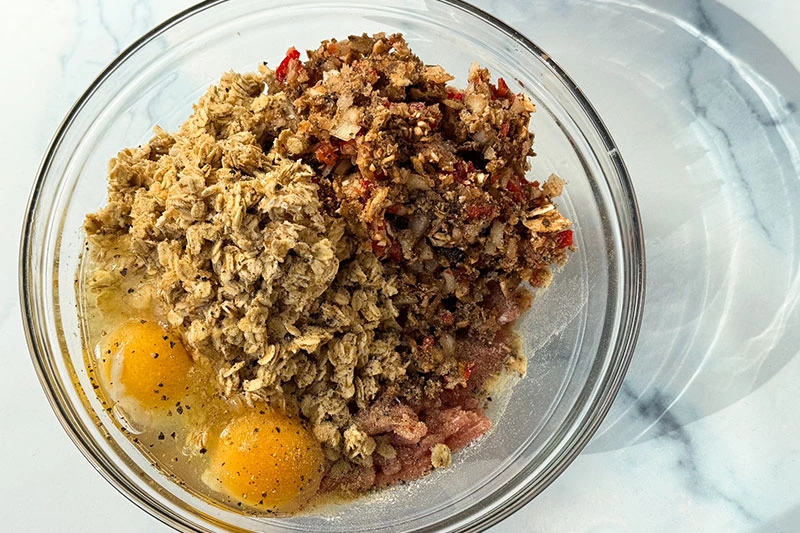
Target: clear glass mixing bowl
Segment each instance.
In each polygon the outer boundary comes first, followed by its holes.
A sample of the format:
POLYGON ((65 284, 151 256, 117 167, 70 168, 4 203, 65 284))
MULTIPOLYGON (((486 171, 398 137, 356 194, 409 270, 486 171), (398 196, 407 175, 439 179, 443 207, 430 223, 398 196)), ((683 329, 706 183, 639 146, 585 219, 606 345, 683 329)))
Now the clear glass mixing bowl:
POLYGON ((45 156, 32 195, 23 233, 21 256, 21 292, 26 329, 35 367, 55 412, 75 444, 110 483, 146 511, 174 527, 187 530, 326 531, 478 531, 495 524, 528 502, 566 468, 593 435, 616 395, 632 353, 640 321, 643 300, 644 260, 642 232, 631 182, 613 140, 581 91, 547 54, 517 32, 471 6, 453 0, 290 0, 232 0, 205 2, 163 23, 119 56, 86 91, 63 122, 45 156), (256 518, 219 507, 181 488, 133 447, 93 393, 84 365, 81 322, 74 281, 85 239, 81 227, 84 216, 105 203, 107 161, 121 148, 146 142, 157 123, 170 131, 189 115, 192 103, 226 70, 252 71, 263 60, 275 67, 289 46, 313 49, 322 39, 376 31, 403 32, 415 52, 427 62, 443 65, 463 86, 470 63, 477 61, 508 81, 513 90, 526 92, 538 106, 533 119, 537 154, 528 178, 542 180, 554 171, 569 182, 559 206, 575 223, 577 251, 548 290, 541 292, 520 325, 529 372, 493 409, 494 431, 454 458, 454 465, 406 486, 392 488, 345 504, 331 505, 315 513, 287 519, 256 518))

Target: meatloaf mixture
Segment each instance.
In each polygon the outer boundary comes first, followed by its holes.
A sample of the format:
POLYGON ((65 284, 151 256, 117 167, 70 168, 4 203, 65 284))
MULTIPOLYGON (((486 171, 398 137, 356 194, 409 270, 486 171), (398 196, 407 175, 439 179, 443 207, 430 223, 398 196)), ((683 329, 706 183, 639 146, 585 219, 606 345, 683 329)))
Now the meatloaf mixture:
POLYGON ((440 66, 427 65, 412 53, 401 35, 378 34, 324 42, 303 61, 293 47, 275 71, 262 64, 254 74, 227 73, 199 100, 188 120, 173 134, 158 128, 148 144, 120 152, 110 163, 108 204, 85 220, 92 266, 89 285, 95 293, 121 291, 126 277, 137 277, 152 293, 154 317, 179 336, 193 360, 211 363, 219 395, 251 405, 268 405, 300 420, 320 444, 325 460, 321 491, 360 491, 415 478, 432 468, 449 466, 452 452, 470 443, 492 426, 481 410, 494 378, 505 369, 525 373, 525 359, 518 351, 512 325, 531 302, 529 287, 548 286, 554 265, 563 265, 574 246, 570 224, 552 201, 562 192, 563 180, 553 175, 539 182, 526 179, 534 139, 528 125, 535 106, 500 78, 493 82, 488 71, 473 64, 465 89, 451 86, 452 77, 440 66))

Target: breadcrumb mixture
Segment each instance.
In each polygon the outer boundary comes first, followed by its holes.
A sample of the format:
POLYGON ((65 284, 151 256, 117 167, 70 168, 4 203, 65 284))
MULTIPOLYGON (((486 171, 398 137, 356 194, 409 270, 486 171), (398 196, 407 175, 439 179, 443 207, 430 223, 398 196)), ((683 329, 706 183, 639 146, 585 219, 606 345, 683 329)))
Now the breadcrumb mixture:
POLYGON ((570 225, 551 200, 562 192, 563 181, 553 175, 542 184, 524 180, 534 136, 527 129, 534 106, 525 96, 513 93, 502 78, 494 85, 487 71, 474 64, 464 91, 447 85, 453 78, 438 66, 426 65, 411 53, 401 35, 378 35, 326 41, 303 62, 292 48, 275 72, 263 64, 255 74, 228 73, 198 101, 190 118, 173 134, 158 128, 149 144, 121 151, 110 163, 108 204, 86 218, 95 290, 119 288, 121 275, 139 276, 150 284, 169 324, 181 333, 193 356, 214 362, 222 395, 262 401, 300 415, 322 445, 329 467, 323 487, 362 490, 417 477, 432 467, 450 466, 452 451, 468 444, 491 426, 480 408, 489 380, 506 366, 524 372, 524 358, 516 352, 511 326, 532 300, 524 282, 543 288, 552 279, 551 266, 563 264, 573 246, 570 225))

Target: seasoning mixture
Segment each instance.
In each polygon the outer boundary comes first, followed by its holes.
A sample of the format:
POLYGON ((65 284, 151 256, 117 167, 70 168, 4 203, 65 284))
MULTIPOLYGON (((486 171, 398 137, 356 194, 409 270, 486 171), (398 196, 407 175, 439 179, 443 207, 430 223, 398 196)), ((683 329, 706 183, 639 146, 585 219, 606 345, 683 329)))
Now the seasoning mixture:
POLYGON ((439 66, 426 65, 410 51, 402 36, 378 34, 324 42, 303 61, 293 47, 275 71, 262 64, 255 74, 228 73, 200 99, 189 119, 173 134, 158 128, 149 144, 121 151, 110 163, 108 204, 85 220, 88 248, 86 284, 96 316, 97 346, 93 360, 102 389, 143 443, 151 435, 164 442, 167 427, 183 460, 194 465, 180 478, 196 477, 212 496, 225 495, 227 503, 264 512, 292 513, 321 493, 356 493, 419 477, 430 469, 450 466, 452 452, 474 441, 492 426, 482 409, 494 379, 505 369, 526 372, 511 327, 532 300, 526 284, 544 288, 552 279, 551 265, 563 265, 574 246, 571 224, 553 204, 564 184, 556 175, 541 183, 525 180, 534 138, 528 128, 534 105, 500 78, 493 84, 488 71, 473 64, 465 90, 447 85, 453 78, 439 66))

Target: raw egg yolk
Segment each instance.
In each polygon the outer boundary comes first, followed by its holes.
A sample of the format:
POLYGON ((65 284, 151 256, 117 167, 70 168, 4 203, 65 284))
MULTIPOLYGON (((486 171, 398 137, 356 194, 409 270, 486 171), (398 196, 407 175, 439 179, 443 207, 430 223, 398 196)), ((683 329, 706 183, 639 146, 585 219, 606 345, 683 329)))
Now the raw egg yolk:
POLYGON ((174 406, 186 393, 189 381, 188 375, 193 365, 193 361, 177 336, 169 332, 155 321, 134 319, 125 322, 107 336, 98 347, 98 353, 112 397, 116 402, 126 398, 132 398, 143 408, 149 410, 165 410, 174 406))
POLYGON ((277 412, 253 410, 232 420, 222 431, 216 444, 211 451, 209 468, 204 476, 205 482, 212 488, 228 495, 237 501, 258 509, 279 513, 291 512, 300 508, 318 491, 323 471, 323 454, 320 444, 298 420, 277 412))

